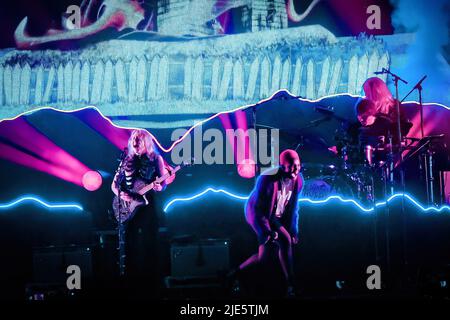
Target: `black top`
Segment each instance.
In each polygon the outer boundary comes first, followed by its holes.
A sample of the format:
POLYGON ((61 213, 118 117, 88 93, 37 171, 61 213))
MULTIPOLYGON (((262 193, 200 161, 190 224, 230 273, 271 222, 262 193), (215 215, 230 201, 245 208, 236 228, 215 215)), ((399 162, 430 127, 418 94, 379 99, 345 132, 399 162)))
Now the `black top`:
POLYGON ((128 191, 132 191, 135 180, 141 180, 147 183, 152 182, 156 177, 160 175, 157 157, 154 157, 151 159, 146 155, 139 156, 135 155, 136 156, 124 158, 122 166, 118 179, 119 185, 121 190, 128 191))
MULTIPOLYGON (((384 135, 385 143, 388 143, 390 135, 394 144, 398 144, 398 135, 397 122, 392 120, 392 118, 386 115, 382 114, 377 114, 375 122, 372 125, 360 128, 359 131, 360 142, 361 146, 370 145, 375 146, 379 144, 379 137, 384 135)), ((402 136, 406 136, 413 124, 403 117, 401 120, 401 124, 402 136)))

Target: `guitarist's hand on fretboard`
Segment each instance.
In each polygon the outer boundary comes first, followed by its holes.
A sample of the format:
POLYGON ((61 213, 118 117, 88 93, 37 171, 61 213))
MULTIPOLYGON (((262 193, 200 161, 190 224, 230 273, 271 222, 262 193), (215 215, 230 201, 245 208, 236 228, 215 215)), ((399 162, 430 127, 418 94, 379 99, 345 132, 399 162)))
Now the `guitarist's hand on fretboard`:
POLYGON ((127 202, 130 202, 134 200, 142 200, 142 196, 136 193, 130 192, 123 192, 123 191, 119 194, 121 194, 120 199, 127 202))
POLYGON ((113 202, 113 208, 116 219, 122 224, 132 217, 138 208, 149 204, 148 200, 144 195, 152 190, 157 191, 163 191, 168 179, 175 176, 175 173, 183 167, 189 165, 189 163, 184 163, 165 173, 161 177, 157 178, 151 183, 147 185, 144 181, 136 180, 132 191, 121 192, 118 197, 114 197, 113 202))
POLYGON ((121 191, 123 192, 120 192, 120 196, 121 200, 128 202, 132 201, 133 199, 133 198, 129 193, 125 192, 121 191))

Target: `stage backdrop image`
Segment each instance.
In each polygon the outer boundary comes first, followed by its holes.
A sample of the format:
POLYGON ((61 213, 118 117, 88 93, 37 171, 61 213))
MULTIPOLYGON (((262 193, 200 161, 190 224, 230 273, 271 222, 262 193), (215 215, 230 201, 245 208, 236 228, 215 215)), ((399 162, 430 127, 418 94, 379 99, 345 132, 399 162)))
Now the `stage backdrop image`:
POLYGON ((3 184, 0 200, 1 276, 1 299, 25 300, 117 298, 117 293, 130 299, 186 299, 270 297, 311 298, 449 297, 450 267, 450 82, 448 21, 450 4, 445 0, 428 3, 424 1, 264 0, 221 1, 163 0, 78 0, 51 1, 41 0, 2 4, 0 47, 0 178, 3 184))

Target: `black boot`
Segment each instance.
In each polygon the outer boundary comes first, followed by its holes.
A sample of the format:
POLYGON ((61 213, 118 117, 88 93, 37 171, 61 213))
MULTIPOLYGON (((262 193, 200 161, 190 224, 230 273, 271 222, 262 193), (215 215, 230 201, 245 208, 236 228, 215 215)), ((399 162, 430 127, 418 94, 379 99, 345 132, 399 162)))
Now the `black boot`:
POLYGON ((288 285, 287 289, 287 293, 286 297, 289 298, 295 298, 296 296, 295 290, 294 286, 290 285, 288 285))
POLYGON ((226 281, 226 286, 229 290, 229 291, 232 295, 236 295, 240 294, 241 291, 239 279, 240 273, 240 269, 238 268, 234 268, 227 274, 226 281))

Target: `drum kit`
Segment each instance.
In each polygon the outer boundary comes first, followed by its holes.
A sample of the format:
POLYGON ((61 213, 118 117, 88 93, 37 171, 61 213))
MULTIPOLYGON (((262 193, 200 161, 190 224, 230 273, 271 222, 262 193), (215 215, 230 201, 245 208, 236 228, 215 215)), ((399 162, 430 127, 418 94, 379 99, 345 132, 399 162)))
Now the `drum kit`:
POLYGON ((375 146, 369 145, 361 146, 349 144, 348 140, 333 152, 336 158, 328 163, 316 163, 306 162, 302 163, 302 172, 305 182, 302 196, 316 200, 325 199, 330 196, 335 195, 356 200, 360 203, 369 206, 377 200, 382 200, 396 192, 402 192, 403 188, 400 183, 399 172, 401 167, 405 168, 406 172, 416 180, 414 190, 425 195, 424 202, 433 205, 442 202, 437 199, 442 188, 437 182, 439 173, 443 168, 436 165, 445 162, 436 160, 449 151, 443 150, 443 135, 435 135, 418 139, 404 138, 402 150, 405 155, 404 159, 399 158, 395 147, 388 143, 381 142, 375 146))
MULTIPOLYGON (((257 123, 256 118, 257 103, 253 107, 253 123, 255 131, 259 127, 281 130, 286 145, 300 152, 302 159, 302 174, 305 181, 302 192, 303 197, 315 200, 325 199, 334 195, 356 200, 363 205, 372 206, 378 201, 383 201, 396 192, 405 194, 410 191, 423 203, 434 206, 445 203, 444 180, 442 173, 450 170, 450 147, 443 135, 424 136, 424 119, 422 99, 422 82, 426 79, 425 75, 400 102, 398 94, 398 82, 408 83, 389 70, 384 69, 374 74, 387 74, 391 76, 395 87, 396 119, 392 120, 390 116, 385 124, 389 129, 380 135, 360 129, 360 124, 349 119, 347 115, 337 114, 334 107, 315 104, 313 108, 306 109, 299 118, 303 121, 300 126, 286 126, 281 129, 257 123), (413 125, 400 117, 400 104, 416 89, 419 95, 420 127, 421 139, 408 137, 407 133, 411 127, 406 128, 406 124, 413 125), (308 122, 304 120, 310 118, 312 114, 321 114, 318 118, 308 122), (447 160, 439 161, 435 158, 443 156, 447 160), (369 139, 360 139, 365 134, 370 135, 369 139)), ((304 98, 291 96, 286 99, 304 98)))
POLYGON ((422 203, 435 206, 446 202, 443 173, 450 170, 450 150, 444 134, 424 136, 424 123, 422 99, 422 82, 426 79, 425 75, 401 101, 402 102, 416 89, 419 95, 420 126, 421 138, 413 138, 406 136, 409 129, 404 132, 405 125, 400 118, 400 102, 398 95, 398 81, 408 83, 387 69, 375 74, 385 73, 392 76, 396 92, 396 108, 397 118, 392 125, 391 129, 382 136, 370 137, 370 144, 359 136, 355 140, 355 130, 351 130, 350 121, 337 116, 331 111, 327 112, 327 119, 333 118, 341 123, 340 128, 336 130, 334 147, 327 149, 335 156, 326 163, 310 163, 306 162, 302 164, 302 172, 305 182, 302 196, 314 199, 324 199, 331 195, 336 195, 357 200, 362 204, 369 205, 387 198, 397 192, 403 193, 411 191, 422 203))
POLYGON ((340 155, 336 155, 335 161, 325 164, 311 163, 307 162, 302 164, 302 174, 305 181, 302 196, 314 200, 323 200, 330 196, 337 195, 346 198, 358 200, 360 203, 368 205, 373 202, 375 198, 374 189, 374 173, 379 165, 369 164, 369 161, 357 162, 353 160, 346 154, 346 150, 353 150, 354 148, 343 147, 344 150, 338 149, 340 155))
MULTIPOLYGON (((445 203, 444 179, 442 173, 450 169, 450 155, 444 134, 425 136, 421 139, 402 136, 400 144, 394 142, 393 137, 388 133, 384 136, 376 136, 373 144, 363 144, 360 139, 355 139, 347 129, 348 125, 341 125, 341 129, 336 130, 334 147, 328 148, 331 158, 324 157, 326 163, 308 162, 302 163, 302 172, 305 182, 302 196, 316 200, 321 200, 333 195, 356 200, 363 205, 371 206, 378 201, 382 201, 395 193, 411 193, 424 204, 435 206, 445 203)), ((311 157, 314 161, 318 157, 311 157)))

